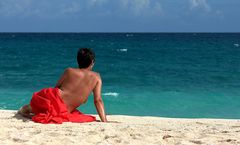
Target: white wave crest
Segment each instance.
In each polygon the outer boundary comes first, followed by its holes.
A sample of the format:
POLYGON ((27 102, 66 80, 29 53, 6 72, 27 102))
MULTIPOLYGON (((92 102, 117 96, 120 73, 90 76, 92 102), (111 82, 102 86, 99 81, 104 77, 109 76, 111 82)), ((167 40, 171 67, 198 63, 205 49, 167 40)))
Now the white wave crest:
POLYGON ((108 96, 112 96, 116 97, 120 94, 116 92, 106 92, 108 93, 104 93, 101 95, 108 96))
POLYGON ((239 47, 239 44, 237 43, 234 44, 235 47, 239 47))
POLYGON ((133 37, 133 34, 126 34, 126 37, 133 37))
POLYGON ((129 50, 127 49, 117 49, 117 51, 123 52, 127 52, 129 50))

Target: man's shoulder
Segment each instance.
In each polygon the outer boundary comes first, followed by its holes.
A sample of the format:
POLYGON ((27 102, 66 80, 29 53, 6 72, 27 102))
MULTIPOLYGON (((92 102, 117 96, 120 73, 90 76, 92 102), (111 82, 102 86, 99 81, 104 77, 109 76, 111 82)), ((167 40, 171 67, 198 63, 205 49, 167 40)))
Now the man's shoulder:
POLYGON ((69 68, 65 68, 65 71, 73 71, 74 69, 75 68, 67 67, 69 68))
POLYGON ((99 73, 98 72, 90 71, 92 74, 93 75, 98 79, 101 79, 101 77, 99 73))
POLYGON ((74 68, 71 68, 69 67, 65 69, 64 72, 65 73, 69 73, 75 71, 74 68))
MULTIPOLYGON (((65 69, 65 72, 70 73, 70 72, 74 72, 80 74, 84 72, 80 71, 78 70, 80 69, 74 68, 69 67, 65 69)), ((101 79, 100 73, 93 71, 88 71, 84 73, 87 73, 97 78, 97 79, 101 79)))

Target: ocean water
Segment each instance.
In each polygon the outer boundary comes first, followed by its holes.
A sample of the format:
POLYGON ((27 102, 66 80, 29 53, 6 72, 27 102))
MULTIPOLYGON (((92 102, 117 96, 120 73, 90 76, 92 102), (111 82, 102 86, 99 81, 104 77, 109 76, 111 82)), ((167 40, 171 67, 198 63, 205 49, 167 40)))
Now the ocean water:
MULTIPOLYGON (((83 47, 88 47, 93 48, 96 54, 96 62, 94 70, 100 73, 103 81, 103 85, 102 96, 104 101, 107 114, 117 114, 147 116, 180 117, 193 118, 240 118, 240 33, 0 33, 0 109, 17 109, 23 105, 29 103, 32 93, 46 87, 53 87, 66 67, 77 67, 76 56, 78 48, 83 47)), ((96 113, 93 103, 93 96, 91 95, 87 103, 78 108, 85 113, 96 113)))

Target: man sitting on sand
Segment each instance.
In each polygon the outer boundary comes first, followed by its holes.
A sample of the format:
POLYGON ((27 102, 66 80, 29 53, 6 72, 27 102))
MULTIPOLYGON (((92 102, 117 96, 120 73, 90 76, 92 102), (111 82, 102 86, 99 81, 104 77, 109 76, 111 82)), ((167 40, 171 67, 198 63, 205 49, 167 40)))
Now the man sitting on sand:
POLYGON ((45 88, 38 92, 34 93, 31 100, 29 105, 23 106, 18 112, 24 116, 28 116, 33 114, 32 119, 33 121, 41 123, 60 123, 69 121, 72 122, 90 122, 96 120, 94 116, 86 115, 75 109, 86 102, 91 92, 93 92, 94 98, 94 103, 100 118, 102 122, 107 122, 105 113, 104 106, 101 95, 102 82, 99 74, 92 71, 94 65, 95 59, 95 54, 91 49, 83 48, 78 50, 77 59, 79 68, 68 68, 66 69, 54 88, 45 88))

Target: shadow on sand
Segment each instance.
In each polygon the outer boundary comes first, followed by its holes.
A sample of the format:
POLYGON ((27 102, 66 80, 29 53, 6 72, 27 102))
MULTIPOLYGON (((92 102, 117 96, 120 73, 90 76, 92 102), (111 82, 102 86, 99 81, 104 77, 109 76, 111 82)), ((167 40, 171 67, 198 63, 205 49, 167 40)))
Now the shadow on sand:
POLYGON ((19 111, 15 113, 13 117, 14 118, 19 119, 17 120, 22 120, 23 122, 27 122, 31 121, 31 117, 23 115, 19 112, 19 111))

